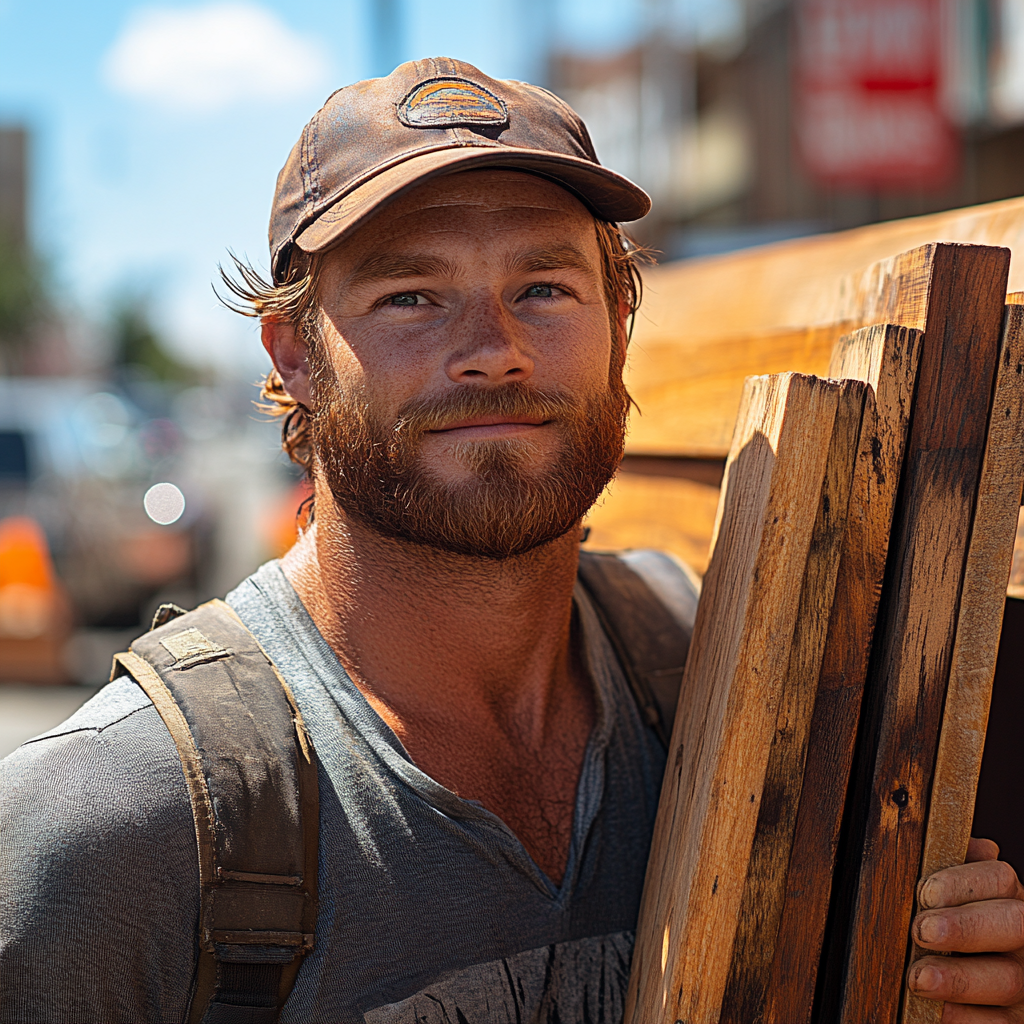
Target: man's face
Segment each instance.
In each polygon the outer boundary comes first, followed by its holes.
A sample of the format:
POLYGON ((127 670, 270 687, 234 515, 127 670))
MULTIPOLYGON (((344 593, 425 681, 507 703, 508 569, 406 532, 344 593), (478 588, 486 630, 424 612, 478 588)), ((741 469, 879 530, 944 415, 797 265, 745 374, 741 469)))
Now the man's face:
POLYGON ((372 221, 326 257, 321 277, 321 337, 313 340, 310 353, 313 424, 318 464, 340 508, 383 533, 462 554, 501 558, 527 551, 571 530, 608 482, 621 456, 628 399, 621 383, 621 350, 613 342, 593 217, 566 190, 532 175, 509 171, 475 171, 445 177, 421 186, 377 214, 372 221))

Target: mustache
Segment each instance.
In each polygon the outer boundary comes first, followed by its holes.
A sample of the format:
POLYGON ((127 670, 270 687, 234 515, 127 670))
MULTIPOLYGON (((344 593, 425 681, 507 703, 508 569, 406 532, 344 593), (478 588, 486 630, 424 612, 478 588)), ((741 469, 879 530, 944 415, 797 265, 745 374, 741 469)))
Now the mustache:
POLYGON ((510 416, 544 420, 571 419, 580 415, 580 403, 569 395, 554 389, 540 389, 519 380, 498 386, 461 386, 456 390, 436 397, 417 397, 406 402, 399 408, 393 430, 396 439, 441 429, 454 422, 485 416, 510 416))

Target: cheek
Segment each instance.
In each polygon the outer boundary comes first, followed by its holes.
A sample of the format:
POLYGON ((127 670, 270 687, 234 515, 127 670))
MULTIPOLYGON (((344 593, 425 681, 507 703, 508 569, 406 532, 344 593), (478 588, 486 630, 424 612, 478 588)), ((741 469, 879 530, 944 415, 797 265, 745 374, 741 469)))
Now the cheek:
POLYGON ((602 386, 607 383, 612 357, 612 337, 608 319, 603 308, 586 307, 557 328, 546 332, 543 343, 543 362, 567 384, 574 383, 585 386, 602 386))
POLYGON ((336 331, 331 348, 331 359, 339 385, 350 393, 362 395, 378 409, 394 411, 408 398, 422 391, 436 371, 436 355, 429 344, 423 339, 396 336, 396 332, 383 330, 365 333, 353 328, 343 334, 336 331))

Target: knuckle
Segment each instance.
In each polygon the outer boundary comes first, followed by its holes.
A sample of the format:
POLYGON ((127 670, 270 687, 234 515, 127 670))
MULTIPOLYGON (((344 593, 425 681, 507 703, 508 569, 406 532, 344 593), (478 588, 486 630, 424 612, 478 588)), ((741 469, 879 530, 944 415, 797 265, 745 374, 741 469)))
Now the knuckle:
POLYGON ((1011 994, 1008 1001, 1016 1006, 1020 1019, 1024 1021, 1024 966, 1019 955, 1013 955, 1007 958, 1012 965, 1009 988, 1011 994))
POLYGON ((982 862, 989 866, 1000 895, 1007 896, 1016 895, 1018 882, 1016 872, 1009 863, 1001 861, 982 862))
MULTIPOLYGON (((1013 939, 1017 944, 1017 948, 1024 947, 1024 903, 1014 900, 1008 904, 1008 930, 1013 939)), ((1018 964, 1018 972, 1020 967, 1018 964)))
POLYGON ((958 1001, 962 1001, 961 997, 968 996, 971 992, 971 982, 969 977, 966 972, 961 969, 955 969, 950 976, 950 989, 953 997, 958 999, 958 1001))

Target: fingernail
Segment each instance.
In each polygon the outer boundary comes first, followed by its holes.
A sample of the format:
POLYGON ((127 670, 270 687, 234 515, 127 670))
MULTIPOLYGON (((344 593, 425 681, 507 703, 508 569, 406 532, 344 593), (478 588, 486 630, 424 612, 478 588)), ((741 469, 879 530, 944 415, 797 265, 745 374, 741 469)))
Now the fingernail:
POLYGON ((921 883, 918 898, 919 903, 922 908, 929 908, 938 905, 937 894, 933 894, 933 890, 936 889, 936 884, 932 878, 928 878, 921 883))
POLYGON ((919 969, 914 979, 912 988, 918 992, 929 992, 934 991, 939 988, 942 980, 941 974, 935 967, 928 966, 919 969))
POLYGON ((918 932, 919 940, 926 943, 937 943, 943 941, 948 935, 948 923, 943 915, 923 917, 918 923, 918 932))

